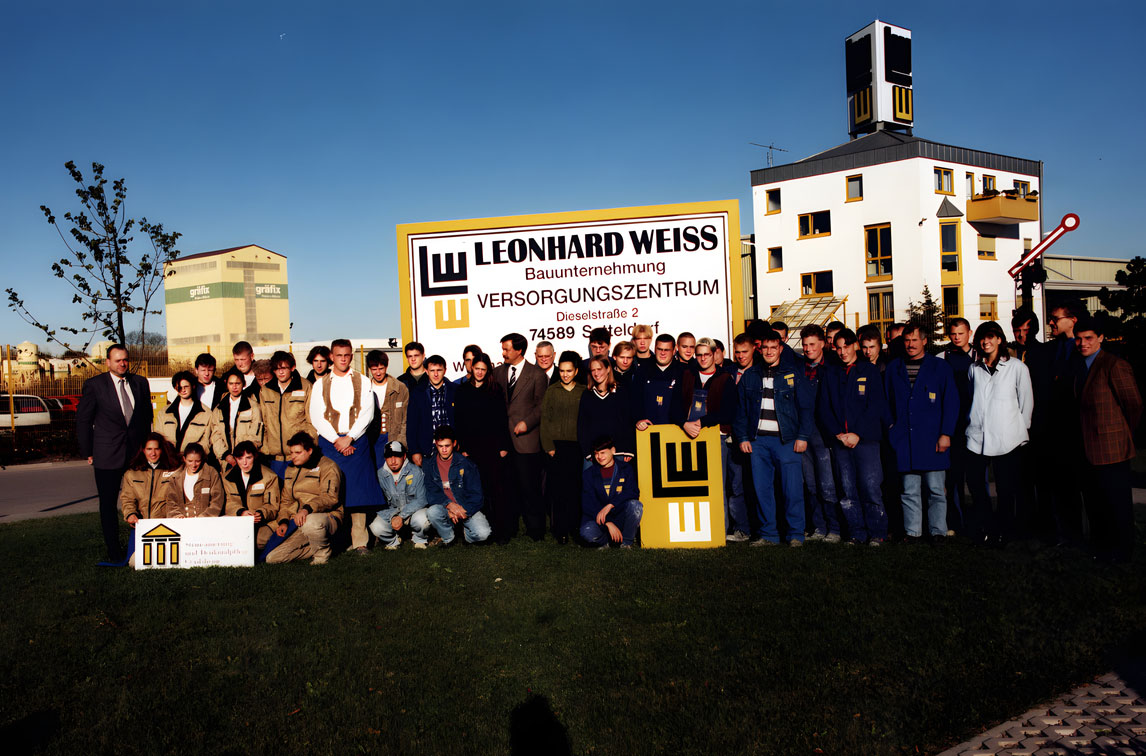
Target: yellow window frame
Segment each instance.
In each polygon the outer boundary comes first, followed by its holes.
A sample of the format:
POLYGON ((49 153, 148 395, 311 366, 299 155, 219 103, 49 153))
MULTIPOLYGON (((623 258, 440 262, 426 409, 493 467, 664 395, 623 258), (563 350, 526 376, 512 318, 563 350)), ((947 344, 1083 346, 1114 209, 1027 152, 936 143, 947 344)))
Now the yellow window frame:
POLYGON ((995 175, 983 174, 983 192, 985 193, 992 190, 997 190, 996 179, 995 175))
POLYGON ((863 178, 862 174, 856 174, 845 177, 845 203, 862 201, 864 199, 863 182, 863 178), (859 182, 859 196, 854 198, 849 196, 850 192, 850 183, 853 179, 857 179, 859 182))
POLYGON ((953 169, 935 166, 933 172, 933 176, 937 179, 935 193, 952 196, 954 195, 953 174, 953 169), (942 189, 943 186, 950 187, 946 190, 942 189))
POLYGON ((782 209, 781 189, 779 188, 765 190, 765 207, 766 211, 765 215, 772 215, 779 214, 782 209), (775 201, 776 209, 771 209, 773 193, 777 199, 775 201))
POLYGON ((766 262, 768 266, 767 271, 769 273, 783 271, 782 253, 783 255, 782 246, 775 247, 767 248, 767 254, 768 256, 766 262), (778 252, 781 264, 777 267, 772 267, 773 251, 778 252))
POLYGON ((874 262, 877 271, 882 267, 880 263, 885 259, 890 261, 892 257, 892 249, 884 250, 879 241, 880 235, 878 231, 886 227, 890 233, 890 223, 884 223, 864 226, 864 243, 865 255, 864 259, 866 282, 874 282, 890 280, 894 274, 868 274, 868 264, 874 262), (869 231, 876 231, 877 248, 876 255, 872 256, 868 243, 869 237, 869 231))
POLYGON ((831 235, 831 230, 819 233, 814 233, 815 224, 814 221, 814 216, 824 214, 828 214, 828 224, 830 229, 830 210, 819 211, 799 214, 798 219, 797 237, 799 240, 825 237, 831 235), (802 229, 804 218, 808 218, 808 229, 809 233, 804 234, 802 229))
POLYGON ((979 311, 980 320, 998 320, 998 295, 980 295, 980 304, 979 311))
POLYGON ((817 297, 824 296, 834 296, 834 270, 821 270, 810 272, 802 273, 800 278, 801 298, 817 297), (816 291, 816 277, 822 274, 828 274, 833 276, 832 281, 832 290, 826 291, 816 291), (804 278, 811 276, 811 292, 807 294, 804 293, 804 278))

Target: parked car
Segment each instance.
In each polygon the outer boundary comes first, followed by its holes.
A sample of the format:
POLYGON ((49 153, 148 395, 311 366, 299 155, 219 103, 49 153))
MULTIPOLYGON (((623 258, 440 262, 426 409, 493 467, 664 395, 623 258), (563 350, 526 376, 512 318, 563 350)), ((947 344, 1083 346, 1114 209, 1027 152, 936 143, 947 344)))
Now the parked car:
MULTIPOLYGON (((15 426, 22 428, 27 427, 50 426, 52 418, 50 405, 44 398, 34 395, 16 394, 11 397, 15 410, 15 426)), ((8 394, 0 394, 0 432, 10 432, 12 425, 12 415, 10 411, 10 400, 8 394)))
POLYGON ((80 395, 65 395, 54 397, 61 403, 66 417, 74 416, 78 408, 80 397, 80 395))

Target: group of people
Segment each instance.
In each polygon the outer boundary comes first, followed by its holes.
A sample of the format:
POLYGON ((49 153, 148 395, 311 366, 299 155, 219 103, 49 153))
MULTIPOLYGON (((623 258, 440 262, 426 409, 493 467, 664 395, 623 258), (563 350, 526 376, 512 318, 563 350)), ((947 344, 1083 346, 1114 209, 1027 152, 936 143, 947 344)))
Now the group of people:
POLYGON ((123 561, 116 509, 130 525, 152 517, 251 516, 261 559, 327 561, 348 519, 350 553, 400 548, 404 535, 418 549, 455 543, 506 543, 520 532, 539 542, 548 530, 559 544, 633 548, 643 513, 636 471, 636 434, 671 423, 695 439, 704 428, 720 428, 726 535, 729 542, 799 546, 807 539, 878 546, 891 538, 940 542, 953 534, 996 545, 1046 529, 1061 543, 1082 544, 1084 496, 1093 549, 1101 558, 1128 559, 1134 543, 1129 468, 1142 403, 1129 364, 1104 350, 1102 325, 1070 306, 1052 311, 1054 340, 1041 345, 1035 313, 1021 309, 1012 320, 1013 345, 996 322, 985 322, 973 333, 962 317, 948 322, 949 345, 937 355, 928 352, 928 331, 917 322, 852 331, 839 322, 806 326, 799 332, 799 353, 790 347, 785 324, 754 321, 734 339, 729 360, 720 340, 633 327, 632 339, 614 344, 607 328, 590 332, 588 357, 539 341, 527 361, 528 340, 514 332, 502 337, 498 364, 477 344, 464 348, 465 375, 447 381, 445 359, 413 341, 405 346, 406 371, 391 377, 385 351, 367 353, 365 375, 353 369, 353 346, 342 338, 309 353, 309 376, 301 376, 292 353, 280 351, 260 366, 246 341, 234 345, 232 366, 219 378, 211 354, 198 355, 193 369, 173 376, 174 399, 153 421, 146 381, 129 373, 127 350, 117 344, 108 351, 109 375, 88 380, 77 415, 80 449, 94 465, 109 560, 123 561), (990 497, 988 470, 992 470, 997 493, 990 497))

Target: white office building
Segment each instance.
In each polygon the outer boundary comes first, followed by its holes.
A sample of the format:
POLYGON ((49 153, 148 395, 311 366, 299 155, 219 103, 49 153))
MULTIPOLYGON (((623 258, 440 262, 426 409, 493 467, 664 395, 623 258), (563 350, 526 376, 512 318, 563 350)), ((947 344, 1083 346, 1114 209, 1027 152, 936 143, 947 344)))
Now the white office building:
MULTIPOLYGON (((925 284, 949 317, 964 316, 974 329, 982 320, 1008 321, 1023 295, 1007 270, 1040 239, 1040 161, 932 142, 912 135, 913 120, 910 63, 910 31, 877 21, 847 39, 847 50, 850 141, 796 162, 752 171, 755 260, 755 292, 759 316, 784 319, 795 332, 801 324, 843 320, 851 329, 870 322, 883 326, 906 319, 908 301, 920 301, 925 284)), ((1028 303, 1042 314, 1041 290, 1035 288, 1028 303)))

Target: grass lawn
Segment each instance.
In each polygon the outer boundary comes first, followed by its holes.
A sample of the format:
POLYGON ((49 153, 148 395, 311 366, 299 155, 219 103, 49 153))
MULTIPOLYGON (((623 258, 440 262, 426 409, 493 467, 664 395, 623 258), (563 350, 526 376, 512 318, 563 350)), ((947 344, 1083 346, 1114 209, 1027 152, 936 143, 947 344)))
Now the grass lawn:
MULTIPOLYGON (((0 551, 5 577, 0 592, 0 742, 8 753, 502 753, 565 733, 571 753, 934 753, 1108 669, 1114 654, 1146 647, 1146 581, 1142 548, 1134 565, 1100 566, 1076 552, 1051 549, 990 551, 960 545, 869 548, 810 544, 803 549, 730 547, 711 551, 594 552, 519 539, 507 547, 462 548, 341 555, 327 565, 140 572, 95 568, 102 546, 96 514, 0 525, 0 551)), ((560 753, 560 738, 519 752, 560 753)))

